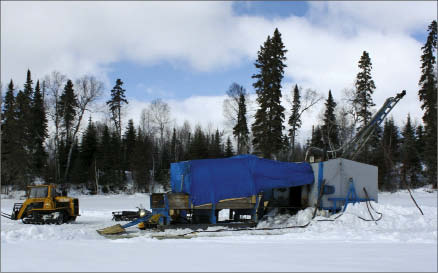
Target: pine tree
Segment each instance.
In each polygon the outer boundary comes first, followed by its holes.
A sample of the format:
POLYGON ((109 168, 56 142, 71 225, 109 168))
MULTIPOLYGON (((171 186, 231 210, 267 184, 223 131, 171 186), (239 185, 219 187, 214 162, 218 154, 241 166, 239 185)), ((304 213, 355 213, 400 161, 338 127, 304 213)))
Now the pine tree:
POLYGON ((290 117, 288 123, 291 127, 289 130, 290 144, 292 153, 294 153, 295 147, 295 138, 297 134, 297 131, 301 126, 302 121, 301 120, 299 111, 301 106, 299 89, 297 85, 295 85, 293 92, 293 97, 292 112, 290 117))
POLYGON ((379 170, 383 170, 384 168, 384 156, 382 148, 383 128, 381 125, 377 125, 379 126, 375 126, 374 130, 370 137, 368 141, 370 148, 367 158, 361 159, 371 165, 377 166, 378 170, 378 184, 380 187, 384 181, 379 178, 383 175, 382 174, 379 170))
MULTIPOLYGON (((364 51, 360 59, 358 66, 360 71, 357 75, 355 84, 356 90, 355 97, 353 103, 357 106, 358 112, 357 114, 359 119, 360 124, 358 128, 358 132, 362 128, 367 125, 370 120, 372 115, 371 111, 371 107, 375 106, 371 97, 376 87, 372 78, 371 74, 372 64, 368 52, 364 51)), ((364 146, 360 154, 358 159, 363 162, 370 163, 369 159, 369 155, 371 151, 371 145, 368 141, 364 146)))
MULTIPOLYGON (((63 136, 59 141, 59 145, 58 149, 60 166, 64 173, 64 182, 69 182, 69 175, 71 171, 70 166, 69 167, 68 173, 66 173, 67 166, 69 162, 68 155, 69 157, 69 151, 71 147, 74 143, 74 137, 72 134, 73 123, 76 117, 78 108, 78 100, 73 88, 73 84, 71 80, 68 80, 59 99, 57 110, 58 112, 57 114, 59 118, 60 124, 59 128, 63 130, 61 134, 63 136)), ((76 178, 80 180, 87 178, 81 177, 76 178)), ((71 157, 70 160, 71 163, 71 157)))
MULTIPOLYGON (((78 184, 86 184, 88 179, 88 175, 87 168, 84 168, 83 163, 81 160, 81 146, 78 140, 78 138, 73 139, 72 148, 72 153, 71 158, 72 166, 71 171, 69 175, 66 179, 69 183, 78 184)), ((64 151, 64 154, 68 153, 68 151, 64 151)), ((65 163, 64 166, 65 168, 65 163)))
POLYGON ((174 126, 171 141, 170 150, 170 154, 171 162, 177 162, 177 157, 178 159, 177 152, 177 145, 176 130, 174 126))
POLYGON ((122 147, 120 139, 118 134, 115 130, 111 132, 110 145, 112 153, 111 154, 111 160, 112 164, 111 169, 112 170, 111 181, 112 186, 122 186, 122 184, 124 176, 122 172, 121 159, 122 159, 121 155, 122 147))
POLYGON ((114 164, 113 161, 113 152, 112 152, 110 131, 107 125, 105 125, 103 130, 102 135, 98 144, 98 163, 99 175, 101 172, 99 179, 99 183, 104 186, 111 184, 111 180, 113 177, 114 170, 113 169, 114 164))
POLYGON ((165 190, 168 188, 170 179, 170 155, 169 157, 170 151, 170 145, 169 141, 164 141, 160 150, 160 160, 157 173, 156 180, 158 182, 163 186, 165 190))
POLYGON ((322 130, 320 126, 316 126, 316 128, 312 129, 312 136, 310 145, 313 147, 319 148, 323 149, 324 145, 323 139, 323 135, 322 130))
POLYGON ((208 146, 207 139, 200 126, 196 126, 193 138, 190 143, 189 154, 189 158, 192 159, 203 159, 208 158, 208 146))
POLYGON ((424 158, 424 154, 426 143, 425 139, 423 126, 421 125, 422 124, 418 125, 416 129, 417 143, 417 150, 419 154, 420 158, 424 158))
POLYGON ((73 84, 71 80, 68 80, 60 97, 59 106, 59 115, 62 119, 62 126, 64 127, 67 143, 71 142, 71 131, 75 117, 76 117, 78 104, 77 97, 75 93, 73 88, 73 84))
POLYGON ((211 145, 211 154, 210 158, 219 158, 223 157, 221 135, 218 129, 216 129, 216 131, 214 135, 212 135, 211 140, 212 138, 211 145))
POLYGON ((238 107, 237 119, 237 123, 233 129, 233 134, 237 139, 237 153, 239 154, 243 154, 248 153, 249 149, 248 145, 249 137, 249 132, 247 124, 246 113, 247 112, 246 107, 245 97, 246 93, 244 90, 239 96, 238 107))
POLYGON ((206 158, 216 158, 216 155, 214 149, 215 135, 213 134, 210 135, 206 134, 206 141, 208 152, 208 157, 206 158))
POLYGON ((428 29, 429 33, 425 45, 422 47, 423 53, 421 57, 422 65, 421 67, 422 73, 419 83, 420 89, 418 94, 422 103, 421 107, 424 112, 423 118, 425 133, 425 141, 426 145, 424 153, 425 162, 427 167, 426 173, 429 183, 433 184, 436 189, 437 187, 437 92, 436 65, 437 35, 437 23, 435 19, 429 26, 428 29))
POLYGON ((285 56, 286 51, 281 38, 281 34, 276 28, 272 38, 268 37, 265 43, 260 49, 258 53, 258 58, 255 63, 255 67, 259 69, 259 73, 251 76, 257 80, 253 85, 257 94, 257 101, 260 107, 255 114, 255 120, 252 126, 253 136, 254 134, 253 143, 255 151, 266 158, 271 158, 283 148, 284 140, 283 135, 284 107, 280 104, 281 96, 281 81, 283 77, 286 57, 285 56))
MULTIPOLYGON (((68 148, 66 142, 62 141, 59 141, 59 144, 57 149, 59 157, 59 167, 61 172, 64 172, 66 168, 67 162, 68 148)), ((67 183, 68 177, 63 177, 62 179, 57 182, 62 182, 67 183)), ((81 167, 81 172, 82 170, 82 165, 81 167)))
MULTIPOLYGON (((22 129, 24 142, 23 143, 27 151, 31 151, 32 147, 31 148, 33 138, 32 125, 32 103, 33 89, 32 85, 33 83, 31 75, 30 70, 27 70, 27 75, 25 84, 22 92, 21 90, 17 96, 17 100, 19 117, 19 122, 22 129)), ((29 153, 29 158, 31 155, 29 153)))
POLYGON ((132 119, 131 118, 128 122, 128 126, 127 126, 124 138, 124 168, 125 170, 132 171, 133 164, 132 163, 132 157, 134 152, 136 148, 136 133, 132 119))
POLYGON ((36 174, 41 175, 43 174, 43 171, 46 165, 47 156, 48 156, 45 150, 44 145, 45 140, 48 136, 48 128, 47 130, 48 123, 42 94, 40 88, 40 84, 38 80, 37 82, 34 94, 32 101, 32 109, 33 129, 33 134, 32 132, 33 140, 33 167, 36 174))
POLYGON ((2 183, 8 185, 14 184, 18 182, 17 180, 20 169, 20 160, 18 157, 20 153, 19 150, 23 149, 22 145, 18 142, 18 135, 20 131, 18 126, 17 107, 14 92, 14 85, 12 80, 11 80, 5 95, 3 108, 1 128, 2 135, 1 138, 2 143, 1 150, 1 175, 2 183))
POLYGON ((32 125, 33 120, 32 117, 32 100, 33 90, 32 86, 33 82, 31 78, 30 70, 27 70, 27 76, 26 81, 24 85, 24 89, 21 91, 19 91, 16 97, 17 123, 17 128, 19 128, 19 132, 17 135, 17 141, 21 147, 19 149, 16 154, 17 160, 20 164, 21 167, 19 172, 22 180, 22 184, 26 185, 30 183, 30 179, 32 178, 32 165, 33 159, 31 151, 32 151, 33 136, 32 125))
POLYGON ((150 173, 151 168, 152 170, 152 143, 148 135, 140 130, 137 130, 138 134, 137 133, 136 144, 137 142, 136 148, 134 152, 133 165, 135 182, 138 190, 139 189, 142 191, 149 192, 150 178, 151 178, 150 173))
POLYGON ((371 107, 375 106, 372 100, 371 96, 376 88, 373 80, 371 74, 372 64, 368 52, 364 51, 360 59, 358 67, 359 67, 360 71, 357 75, 355 84, 356 90, 356 95, 354 99, 353 103, 357 104, 359 109, 358 116, 361 123, 361 127, 365 126, 369 121, 371 117, 371 107))
POLYGON ((412 187, 419 187, 418 176, 421 170, 420 162, 416 145, 415 130, 411 124, 410 115, 408 114, 407 120, 404 128, 402 134, 403 137, 401 149, 401 161, 402 165, 401 169, 402 181, 403 182, 412 187))
POLYGON ((83 165, 83 169, 87 175, 86 174, 87 182, 91 182, 94 186, 95 176, 95 168, 98 142, 97 144, 97 133, 96 128, 90 117, 89 120, 88 125, 82 139, 82 141, 80 153, 81 161, 83 165))
POLYGON ((399 153, 399 135, 398 128, 395 124, 393 118, 389 118, 385 120, 384 125, 382 139, 381 144, 381 148, 377 151, 382 154, 382 166, 378 168, 379 174, 379 188, 387 190, 394 190, 397 188, 396 181, 397 175, 396 162, 398 161, 399 153))
POLYGON ((399 155, 399 141, 400 143, 399 134, 399 130, 397 126, 395 125, 394 120, 391 116, 390 118, 386 119, 384 125, 383 135, 382 140, 384 144, 385 150, 387 150, 388 155, 395 160, 398 159, 399 155))
POLYGON ((231 140, 229 136, 227 139, 225 150, 225 157, 230 157, 234 156, 234 153, 231 140))
POLYGON ((128 104, 128 102, 125 96, 125 92, 126 90, 122 88, 123 83, 120 79, 116 79, 116 84, 111 91, 111 100, 110 100, 106 102, 109 107, 111 114, 112 121, 113 121, 117 132, 119 135, 119 139, 121 136, 121 111, 123 103, 128 104))
POLYGON ((324 148, 326 150, 333 150, 339 147, 339 132, 335 114, 335 110, 336 104, 334 100, 330 89, 329 91, 328 97, 325 104, 326 108, 323 121, 324 123, 321 128, 323 136, 324 148))
POLYGON ((34 133, 32 129, 33 128, 32 103, 32 98, 34 91, 32 86, 33 82, 31 78, 31 73, 28 69, 27 75, 22 94, 23 94, 23 100, 20 106, 21 120, 20 122, 23 126, 23 130, 25 137, 26 142, 23 143, 28 151, 32 151, 31 150, 32 141, 34 137, 34 133))

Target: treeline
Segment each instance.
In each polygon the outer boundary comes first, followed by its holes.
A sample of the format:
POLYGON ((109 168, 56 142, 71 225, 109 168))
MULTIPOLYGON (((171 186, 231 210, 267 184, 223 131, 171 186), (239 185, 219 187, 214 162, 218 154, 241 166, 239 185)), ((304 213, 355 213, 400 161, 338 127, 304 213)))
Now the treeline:
MULTIPOLYGON (((301 127, 303 114, 317 104, 324 98, 314 90, 308 89, 304 91, 296 85, 293 87, 289 111, 290 115, 286 118, 286 110, 281 103, 281 82, 283 76, 287 51, 282 41, 280 32, 276 29, 272 37, 269 36, 260 48, 255 65, 259 72, 251 77, 256 80, 253 85, 257 95, 257 107, 250 134, 247 129, 246 119, 240 117, 246 113, 245 99, 248 95, 243 87, 236 84, 231 85, 225 104, 225 115, 230 124, 234 124, 233 132, 237 142, 238 152, 249 151, 262 157, 288 161, 298 161, 309 160, 308 154, 322 160, 329 159, 325 151, 335 151, 347 143, 364 127, 370 122, 375 110, 372 96, 376 88, 372 75, 372 62, 368 52, 364 51, 358 62, 359 72, 356 77, 354 89, 345 91, 341 100, 337 103, 330 89, 326 97, 324 111, 313 128, 311 138, 302 146, 295 141, 301 127), (311 147, 319 148, 323 153, 307 154, 311 147)), ((378 177, 379 188, 383 190, 395 190, 401 188, 422 186, 429 183, 437 188, 437 147, 436 108, 437 98, 436 51, 437 24, 434 20, 428 27, 428 39, 423 47, 422 64, 418 95, 424 112, 423 124, 413 124, 410 118, 410 114, 406 112, 406 120, 400 129, 391 117, 385 120, 383 125, 375 126, 372 134, 362 149, 352 159, 377 166, 379 170, 378 177)), ((337 156, 350 157, 340 151, 337 156)))
POLYGON ((92 193, 102 192, 133 191, 148 192, 157 185, 168 189, 170 163, 190 159, 229 157, 234 155, 232 143, 229 137, 224 141, 222 132, 217 129, 213 132, 204 132, 200 126, 196 126, 193 131, 187 120, 181 127, 170 129, 170 110, 168 105, 159 99, 153 101, 148 108, 143 110, 140 123, 136 128, 132 119, 125 125, 122 124, 123 107, 128 103, 122 81, 118 78, 111 92, 111 98, 106 104, 109 118, 107 122, 93 121, 90 115, 86 128, 80 133, 83 118, 102 93, 102 83, 90 76, 85 76, 76 81, 76 85, 59 72, 54 72, 43 79, 42 88, 39 79, 34 86, 29 70, 24 89, 17 92, 12 79, 8 85, 4 101, 2 116, 2 169, 1 176, 3 185, 12 185, 23 188, 39 179, 48 183, 55 183, 67 186, 85 186, 92 193))
MULTIPOLYGON (((92 118, 93 112, 103 92, 103 84, 92 76, 87 75, 74 81, 58 72, 54 72, 34 84, 29 70, 22 90, 18 90, 12 79, 7 86, 2 106, 2 130, 1 177, 3 185, 12 185, 22 188, 38 179, 67 186, 86 187, 91 193, 126 191, 149 192, 158 186, 168 190, 170 163, 184 160, 227 157, 239 154, 251 153, 263 157, 286 161, 302 161, 306 159, 308 147, 317 147, 325 151, 337 149, 349 141, 372 117, 374 104, 372 96, 376 87, 371 75, 372 63, 368 52, 364 51, 358 63, 359 71, 356 77, 354 89, 344 91, 343 99, 335 98, 329 89, 326 98, 312 88, 304 90, 297 85, 292 89, 288 112, 282 105, 281 82, 283 78, 287 51, 282 41, 280 32, 276 29, 260 48, 255 65, 258 72, 252 76, 257 97, 255 115, 248 113, 249 93, 237 83, 230 85, 224 105, 224 111, 230 135, 216 129, 205 129, 198 125, 194 127, 187 121, 181 126, 173 125, 168 104, 159 99, 152 101, 148 107, 142 111, 139 124, 134 124, 133 119, 123 124, 123 110, 128 102, 122 80, 117 79, 111 91, 111 98, 105 104, 106 119, 97 121, 92 118), (302 115, 324 100, 324 111, 313 128, 311 137, 303 144, 296 140, 303 122, 302 115)), ((436 186, 436 95, 437 91, 436 66, 436 20, 429 27, 429 35, 423 49, 419 97, 424 112, 423 124, 414 124, 407 113, 406 122, 401 128, 397 127, 392 118, 388 118, 381 127, 376 128, 372 136, 355 160, 379 166, 379 187, 384 190, 393 190, 407 186, 415 187, 430 183, 436 186)))

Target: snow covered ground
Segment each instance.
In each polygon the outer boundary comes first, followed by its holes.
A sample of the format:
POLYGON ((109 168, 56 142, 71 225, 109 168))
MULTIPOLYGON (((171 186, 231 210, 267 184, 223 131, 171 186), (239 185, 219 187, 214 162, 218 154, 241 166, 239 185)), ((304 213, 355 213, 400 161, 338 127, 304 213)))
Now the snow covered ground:
MULTIPOLYGON (((145 208, 149 208, 149 197, 145 194, 101 196, 80 196, 80 216, 73 224, 36 226, 1 218, 1 271, 174 271, 355 271, 437 271, 437 192, 427 192, 425 188, 414 191, 414 196, 421 207, 425 215, 421 215, 406 191, 395 193, 380 193, 378 203, 373 203, 374 208, 383 214, 383 218, 376 223, 363 221, 357 217, 370 218, 365 204, 349 205, 346 212, 338 219, 332 222, 315 220, 327 219, 321 216, 316 217, 307 228, 264 231, 240 231, 212 233, 200 233, 189 239, 172 239, 160 240, 152 237, 158 234, 139 230, 135 227, 127 229, 138 237, 119 239, 108 239, 97 234, 95 230, 115 224, 111 219, 111 212, 118 210, 133 210, 141 203, 145 208)), ((283 215, 270 218, 260 223, 258 227, 280 227, 306 224, 312 216, 312 209, 305 209, 293 217, 283 215)), ((10 213, 14 202, 21 201, 16 197, 12 199, 1 199, 1 206, 3 211, 10 213)), ((167 235, 182 234, 188 230, 167 231, 167 235)))

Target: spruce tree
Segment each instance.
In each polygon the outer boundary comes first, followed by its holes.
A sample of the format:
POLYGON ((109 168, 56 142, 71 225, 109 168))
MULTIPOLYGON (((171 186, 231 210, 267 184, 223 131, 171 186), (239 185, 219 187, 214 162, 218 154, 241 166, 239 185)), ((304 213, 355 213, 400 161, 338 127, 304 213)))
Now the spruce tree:
POLYGON ((399 141, 400 143, 399 134, 399 130, 397 126, 395 125, 394 120, 391 116, 389 118, 385 120, 384 125, 382 141, 383 141, 385 149, 386 150, 388 151, 388 156, 389 156, 395 160, 397 160, 399 155, 399 141))
POLYGON ((111 144, 111 138, 110 131, 107 125, 105 125, 103 130, 102 135, 98 144, 98 169, 101 171, 102 175, 100 175, 100 184, 105 185, 103 186, 110 184, 113 177, 114 170, 113 155, 111 144))
POLYGON ((371 165, 377 166, 378 170, 378 186, 382 186, 383 180, 379 179, 381 178, 383 173, 379 170, 384 170, 384 155, 382 147, 383 129, 383 128, 380 124, 379 126, 375 126, 373 133, 370 137, 368 141, 370 148, 368 155, 368 158, 361 159, 371 165))
POLYGON ((397 187, 396 181, 397 175, 396 163, 398 162, 399 154, 399 131, 397 126, 396 126, 392 117, 386 119, 384 123, 382 139, 381 144, 381 148, 378 152, 382 153, 383 163, 382 161, 382 166, 378 169, 379 173, 379 188, 386 190, 395 190, 397 187))
POLYGON ((200 126, 197 126, 195 129, 194 135, 192 140, 190 141, 189 156, 190 159, 203 159, 208 158, 208 146, 207 139, 205 135, 200 126))
POLYGON ((320 158, 321 160, 325 160, 325 155, 323 152, 324 147, 323 136, 322 130, 320 125, 315 126, 312 126, 312 133, 310 142, 310 146, 308 145, 307 145, 309 149, 309 147, 318 148, 316 149, 310 149, 310 154, 308 155, 313 155, 317 158, 320 158))
POLYGON ((258 52, 258 58, 255 63, 255 67, 259 69, 259 73, 252 76, 256 81, 253 85, 257 94, 257 100, 259 107, 255 115, 255 120, 252 126, 252 131, 254 136, 253 141, 253 145, 256 152, 266 158, 271 158, 283 148, 284 142, 283 134, 284 108, 280 103, 281 97, 281 82, 283 78, 286 57, 285 56, 286 51, 281 39, 281 35, 276 27, 272 39, 269 35, 264 44, 258 52))
POLYGON ((219 158, 223 157, 222 146, 222 142, 221 135, 218 129, 216 129, 216 131, 212 139, 212 146, 213 158, 219 158))
POLYGON ((371 115, 371 107, 375 106, 371 97, 376 87, 372 78, 371 74, 372 64, 368 52, 364 51, 360 59, 358 66, 360 71, 357 75, 355 84, 356 90, 355 97, 353 101, 358 106, 359 110, 358 114, 361 124, 360 128, 366 125, 370 121, 371 115))
POLYGON ((111 91, 111 98, 110 100, 106 102, 109 107, 111 114, 111 118, 114 123, 116 130, 119 135, 119 138, 121 138, 121 112, 122 106, 123 104, 127 104, 128 102, 125 96, 125 92, 126 90, 122 88, 123 83, 120 79, 116 79, 116 84, 111 91))
MULTIPOLYGON (((26 147, 28 151, 31 151, 34 135, 33 127, 32 104, 32 99, 34 91, 33 86, 32 88, 33 83, 30 70, 28 70, 27 75, 22 94, 23 94, 23 100, 20 105, 21 107, 20 111, 21 115, 21 119, 20 123, 24 126, 22 128, 24 133, 26 142, 23 143, 26 147)), ((32 156, 32 154, 29 155, 32 156)))
POLYGON ((67 139, 67 143, 71 142, 71 131, 75 117, 76 117, 78 105, 77 97, 75 93, 73 88, 73 84, 71 80, 68 80, 60 97, 59 106, 59 115, 62 119, 62 126, 64 127, 66 139, 67 139))
POLYGON ((32 123, 32 110, 31 112, 33 89, 32 85, 33 83, 30 72, 28 69, 26 81, 24 85, 24 89, 19 91, 16 97, 17 123, 17 128, 19 128, 17 136, 17 141, 21 147, 17 151, 16 155, 21 167, 19 173, 22 180, 22 185, 26 185, 30 183, 32 178, 33 173, 32 164, 33 162, 32 145, 34 137, 33 138, 32 123))
POLYGON ((168 181, 170 180, 170 162, 171 164, 170 157, 170 145, 169 141, 164 141, 160 151, 160 157, 159 170, 158 174, 157 181, 164 186, 165 190, 166 189, 168 185, 168 181))
POLYGON ((112 153, 111 154, 111 160, 112 164, 111 168, 112 172, 111 177, 111 186, 118 186, 118 187, 122 186, 122 184, 124 176, 122 172, 122 168, 121 164, 122 158, 121 153, 122 155, 122 147, 121 140, 120 140, 118 132, 117 133, 114 129, 111 133, 110 144, 112 153))
POLYGON ((237 119, 237 123, 233 129, 233 134, 237 140, 237 153, 239 154, 243 154, 248 153, 249 149, 248 144, 249 146, 248 140, 249 142, 249 132, 247 124, 246 113, 247 112, 246 107, 245 97, 246 93, 244 90, 239 96, 238 107, 237 119))
POLYGON ((418 125, 416 129, 417 143, 417 150, 419 154, 420 158, 424 159, 424 154, 426 143, 424 133, 424 128, 421 124, 419 125, 418 125))
POLYGON ((25 141, 21 143, 25 146, 27 151, 31 151, 31 145, 33 137, 32 126, 32 104, 33 88, 32 86, 33 82, 31 78, 31 73, 28 69, 27 74, 26 81, 22 92, 21 90, 17 96, 17 101, 19 117, 19 121, 23 135, 23 140, 25 141))
POLYGON ((430 183, 437 189, 437 93, 436 64, 437 36, 437 23, 435 19, 429 26, 428 29, 429 33, 425 45, 422 47, 423 53, 421 57, 422 66, 421 64, 422 73, 419 83, 420 89, 418 93, 422 104, 421 107, 424 112, 423 118, 425 133, 425 141, 426 145, 424 153, 425 162, 427 167, 426 175, 430 183))
POLYGON ((290 144, 291 148, 291 152, 294 153, 295 147, 295 138, 297 134, 297 131, 301 126, 302 121, 301 120, 299 111, 301 106, 299 89, 297 85, 295 85, 293 92, 293 100, 292 107, 291 111, 292 111, 291 115, 289 118, 288 123, 291 127, 289 130, 290 144))
POLYGON ((43 172, 46 165, 47 156, 48 156, 45 150, 44 145, 45 140, 48 136, 48 122, 42 94, 40 88, 40 84, 38 80, 37 82, 32 101, 32 107, 33 131, 32 135, 33 137, 33 167, 36 174, 42 176, 43 172))
POLYGON ((229 136, 227 139, 225 150, 225 157, 230 157, 234 156, 234 153, 231 140, 229 136))
MULTIPOLYGON (((73 124, 77 114, 78 106, 78 100, 73 88, 73 84, 71 80, 68 80, 59 99, 58 106, 57 108, 60 124, 59 128, 63 130, 61 134, 62 138, 58 141, 60 146, 58 149, 60 165, 64 173, 64 182, 69 182, 69 175, 71 172, 71 167, 66 165, 71 165, 72 158, 68 159, 70 150, 74 144, 74 137, 72 133, 73 124)), ((81 177, 80 179, 85 179, 87 178, 81 177)))
POLYGON ((150 171, 152 168, 152 143, 148 135, 140 130, 137 130, 136 147, 134 152, 133 165, 133 171, 136 185, 137 189, 143 192, 149 192, 150 178, 150 171))
POLYGON ((339 147, 339 132, 335 114, 335 110, 336 104, 334 100, 330 89, 329 92, 328 97, 325 105, 326 109, 325 110, 323 122, 325 123, 321 126, 323 136, 324 144, 324 150, 333 150, 339 147))
POLYGON ((132 159, 134 152, 136 148, 136 133, 132 119, 131 118, 128 122, 128 124, 124 137, 124 169, 130 171, 132 171, 133 163, 132 164, 132 159))
MULTIPOLYGON (((81 160, 81 146, 78 140, 78 138, 75 138, 72 145, 71 165, 72 165, 71 169, 70 176, 66 177, 66 179, 69 183, 80 184, 86 184, 88 179, 88 175, 87 168, 84 168, 83 164, 81 160)), ((67 151, 63 153, 68 153, 68 151, 67 151)))
POLYGON ((98 143, 97 140, 97 133, 96 128, 90 117, 89 120, 88 125, 82 139, 82 141, 80 153, 81 161, 83 165, 83 170, 85 171, 86 175, 87 182, 91 182, 94 186, 95 176, 95 172, 96 168, 95 166, 96 162, 97 148, 98 143))
POLYGON ((317 125, 316 128, 312 129, 312 136, 310 145, 313 147, 319 148, 322 149, 324 148, 323 135, 322 131, 321 126, 317 125))
POLYGON ((412 187, 419 187, 418 175, 421 171, 420 161, 416 147, 415 130, 411 123, 410 115, 408 114, 407 120, 405 125, 403 129, 402 136, 403 136, 401 150, 401 161, 402 165, 401 169, 402 181, 403 182, 412 187))
POLYGON ((170 154, 171 162, 177 162, 177 145, 176 130, 174 126, 171 140, 170 149, 170 154))
POLYGON ((18 138, 20 130, 18 123, 16 100, 14 93, 15 88, 12 79, 9 84, 5 95, 3 108, 1 128, 2 129, 1 144, 1 174, 2 184, 11 185, 17 182, 18 175, 20 168, 19 150, 23 149, 22 145, 19 143, 18 138))
MULTIPOLYGON (((362 128, 367 125, 370 120, 372 115, 371 111, 371 107, 375 106, 372 99, 372 95, 376 87, 371 75, 372 65, 368 52, 364 51, 359 61, 358 66, 360 70, 356 77, 355 88, 356 86, 355 97, 353 102, 358 110, 357 114, 359 119, 360 124, 358 128, 358 132, 362 128)), ((363 162, 370 163, 369 159, 369 155, 371 152, 371 146, 370 141, 364 145, 358 159, 363 162)))

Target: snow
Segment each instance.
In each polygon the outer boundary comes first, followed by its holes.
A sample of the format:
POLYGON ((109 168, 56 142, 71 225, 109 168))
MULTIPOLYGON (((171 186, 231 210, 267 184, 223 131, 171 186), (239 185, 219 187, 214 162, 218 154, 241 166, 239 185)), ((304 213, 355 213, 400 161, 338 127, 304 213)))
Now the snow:
MULTIPOLYGON (((80 215, 74 223, 61 225, 27 225, 4 218, 1 221, 1 271, 166 271, 380 271, 437 271, 437 192, 424 189, 415 190, 413 194, 425 215, 421 215, 406 191, 379 194, 379 203, 372 203, 373 207, 384 215, 377 223, 370 221, 362 221, 358 216, 371 219, 365 203, 348 206, 346 212, 334 221, 317 221, 328 219, 319 215, 305 228, 296 228, 272 230, 230 231, 211 233, 198 233, 184 237, 161 240, 156 236, 171 236, 189 233, 188 229, 160 232, 140 231, 135 227, 128 228, 128 235, 135 236, 131 238, 108 239, 99 235, 95 230, 116 224, 112 219, 111 211, 122 210, 135 210, 138 205, 149 209, 149 198, 148 194, 91 196, 80 196, 80 215)), ((307 224, 312 219, 313 209, 307 208, 294 216, 274 215, 259 223, 258 227, 283 227, 307 224)), ((2 210, 10 213, 14 202, 21 201, 17 198, 1 200, 2 210)), ((222 211, 221 218, 226 215, 228 211, 222 211)), ((374 218, 378 218, 378 214, 373 213, 374 218)))

